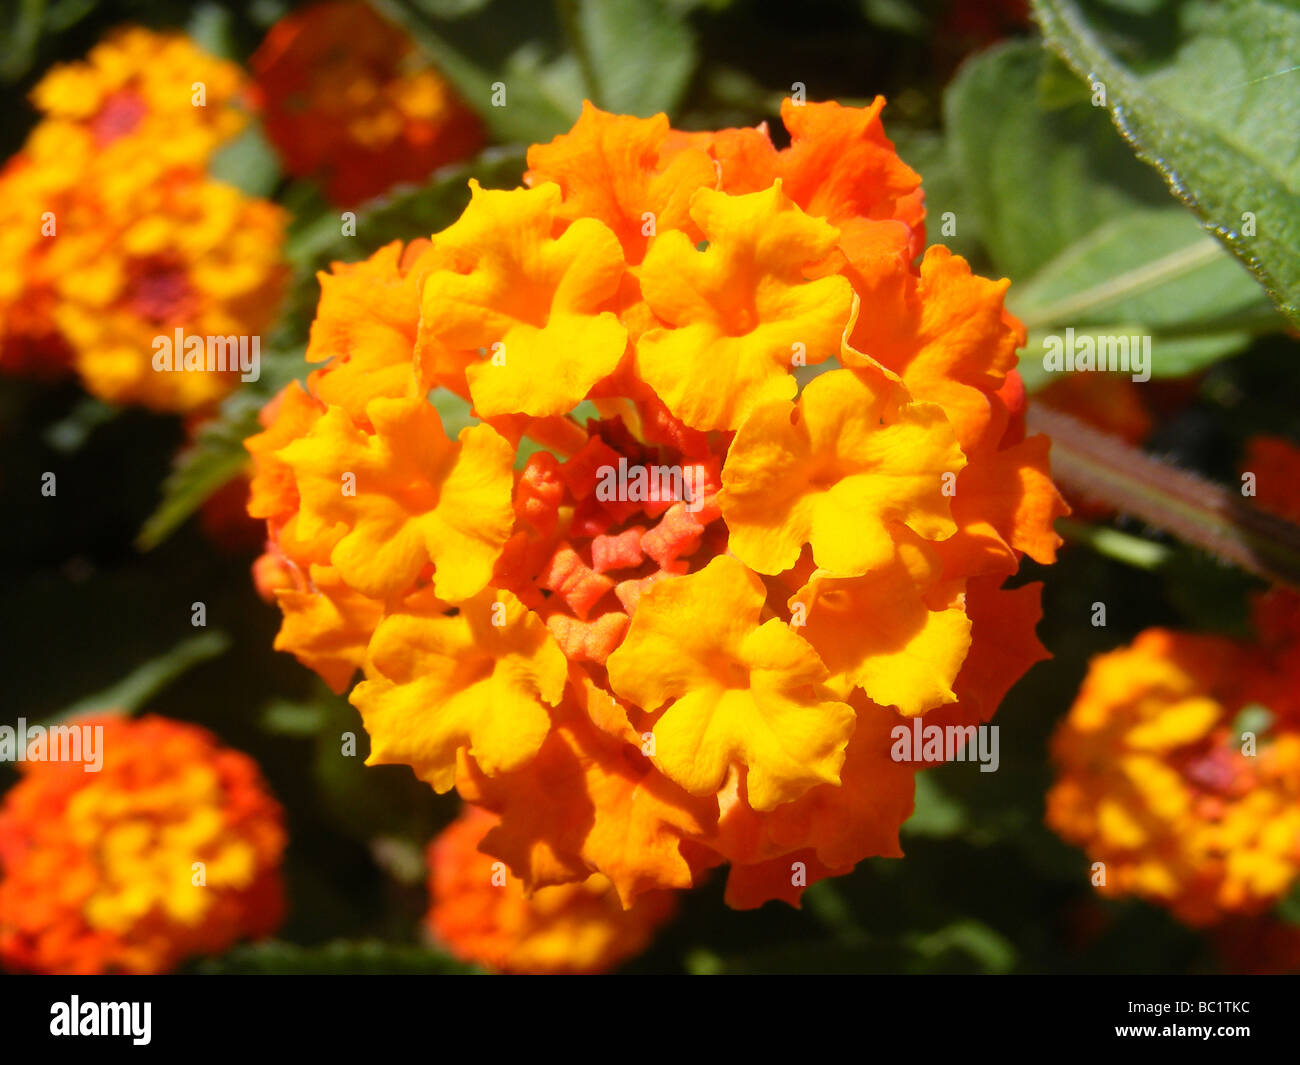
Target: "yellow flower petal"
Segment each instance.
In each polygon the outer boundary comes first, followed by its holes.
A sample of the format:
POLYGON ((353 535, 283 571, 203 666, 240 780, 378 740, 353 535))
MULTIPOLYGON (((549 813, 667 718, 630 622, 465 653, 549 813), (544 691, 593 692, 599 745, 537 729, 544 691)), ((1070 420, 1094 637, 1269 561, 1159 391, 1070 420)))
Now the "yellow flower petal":
POLYGON ((559 704, 568 670, 563 654, 541 619, 509 592, 489 589, 461 604, 456 616, 446 616, 422 602, 381 621, 369 646, 365 679, 350 695, 373 742, 368 764, 407 764, 441 793, 455 784, 457 751, 465 747, 483 772, 490 776, 520 768, 536 756, 552 726, 548 706, 559 704))
POLYGON ((812 647, 779 619, 758 624, 766 593, 760 580, 735 559, 721 555, 696 574, 660 581, 643 594, 624 643, 607 660, 613 691, 651 711, 668 704, 654 724, 655 766, 690 793, 700 795, 716 792, 732 766, 747 765, 750 799, 755 809, 766 810, 799 797, 818 783, 836 784, 855 716, 849 705, 834 701, 824 684, 828 673, 812 647))
POLYGON ((446 437, 436 410, 421 398, 374 399, 365 409, 377 433, 367 436, 339 407, 327 410, 308 435, 276 453, 295 472, 302 503, 299 519, 301 535, 309 539, 315 531, 341 521, 350 529, 334 547, 329 559, 349 585, 373 599, 404 592, 427 562, 434 562, 437 595, 448 600, 466 599, 484 587, 512 529, 513 448, 486 424, 464 428, 456 443, 446 437))
POLYGON ((627 333, 611 309, 604 309, 616 292, 624 270, 623 250, 612 231, 596 219, 579 219, 554 239, 560 201, 560 187, 549 183, 532 190, 485 191, 471 181, 473 199, 460 220, 434 238, 434 268, 424 282, 418 352, 428 385, 440 374, 465 370, 476 411, 485 418, 520 412, 535 417, 563 415, 579 403, 597 381, 613 372, 625 352, 627 333))
POLYGON ((708 239, 708 247, 700 253, 682 231, 663 232, 647 252, 640 274, 641 292, 656 315, 674 328, 649 329, 638 341, 635 368, 676 416, 694 429, 736 429, 756 404, 795 397, 794 365, 814 365, 838 354, 854 297, 849 282, 840 276, 807 281, 804 269, 829 254, 840 234, 834 227, 804 214, 782 191, 779 181, 767 190, 737 197, 702 188, 692 197, 691 216, 708 239))
POLYGON ((830 687, 845 698, 856 685, 874 702, 911 716, 957 699, 952 687, 970 648, 971 621, 960 606, 935 610, 925 600, 926 585, 938 576, 938 562, 919 540, 901 546, 898 560, 865 576, 836 579, 819 570, 790 602, 802 604, 806 624, 797 630, 817 651, 831 673, 830 687))
POLYGON ((285 617, 274 644, 276 650, 292 653, 305 665, 317 672, 336 693, 341 693, 349 684, 356 670, 362 666, 369 638, 383 614, 384 603, 359 594, 345 584, 331 567, 310 565, 311 589, 304 591, 289 587, 276 592, 276 599, 285 617))
POLYGON ((895 554, 893 526, 904 525, 926 539, 943 539, 955 530, 947 497, 943 493, 944 473, 955 475, 966 463, 942 410, 935 405, 907 403, 902 392, 882 379, 871 383, 848 369, 821 374, 808 385, 796 406, 781 401, 756 408, 733 440, 722 474, 723 489, 717 498, 731 534, 730 550, 758 572, 777 574, 795 565, 804 543, 811 544, 816 565, 836 576, 858 576, 887 563, 895 554))

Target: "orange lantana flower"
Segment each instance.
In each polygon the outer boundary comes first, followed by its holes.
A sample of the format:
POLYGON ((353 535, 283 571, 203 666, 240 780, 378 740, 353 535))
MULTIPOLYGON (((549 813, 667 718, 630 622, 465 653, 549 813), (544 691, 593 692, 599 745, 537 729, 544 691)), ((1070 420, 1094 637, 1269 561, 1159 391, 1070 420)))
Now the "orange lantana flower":
POLYGON ((296 176, 322 178, 329 198, 341 206, 353 206, 399 183, 421 181, 440 166, 466 158, 477 150, 484 136, 478 119, 457 97, 448 83, 420 60, 409 37, 359 0, 312 4, 277 21, 249 62, 255 75, 255 96, 267 134, 290 172, 296 176))
POLYGON ((1264 724, 1236 721, 1249 697, 1250 652, 1226 639, 1152 629, 1142 633, 1132 645, 1095 658, 1074 706, 1053 740, 1053 757, 1062 775, 1048 795, 1047 823, 1067 839, 1080 844, 1102 872, 1093 881, 1105 895, 1136 895, 1163 904, 1190 925, 1208 925, 1234 913, 1259 913, 1275 904, 1300 874, 1300 731, 1264 716, 1264 724))
POLYGON ((439 791, 449 791, 454 783, 458 750, 464 749, 488 775, 521 767, 536 756, 552 725, 548 707, 559 704, 566 684, 566 659, 543 622, 507 591, 487 591, 460 603, 456 616, 448 616, 446 604, 436 600, 389 615, 379 624, 368 650, 367 679, 354 690, 353 699, 375 741, 370 762, 408 764, 439 791))
MULTIPOLYGON (((279 866, 285 839, 280 808, 267 791, 256 764, 241 753, 221 747, 213 735, 195 726, 158 717, 95 716, 68 721, 61 728, 97 738, 70 746, 75 760, 50 761, 52 746, 38 754, 35 738, 19 768, 24 776, 0 804, 0 961, 7 967, 45 974, 165 973, 192 956, 221 953, 242 938, 271 935, 283 917, 283 895, 279 866)), ((39 742, 53 744, 53 731, 39 742)))
MULTIPOLYGON (((1133 894, 1165 905, 1190 925, 1216 925, 1224 935, 1272 907, 1300 876, 1300 697, 1300 594, 1280 586, 1253 597, 1254 638, 1248 641, 1151 629, 1131 644, 1095 659, 1076 701, 1053 741, 1053 754, 1062 775, 1048 796, 1048 824, 1106 866, 1106 881, 1097 886, 1108 895, 1133 894)), ((1241 465, 1258 505, 1293 521, 1300 519, 1300 448, 1278 437, 1256 437, 1249 442, 1241 465)))
POLYGON ((819 364, 838 353, 854 293, 844 277, 807 278, 805 268, 825 258, 835 244, 837 229, 804 213, 783 193, 779 181, 764 191, 735 197, 710 189, 699 189, 691 197, 691 216, 709 244, 702 252, 680 229, 663 232, 652 245, 639 272, 640 288, 651 311, 664 324, 643 334, 636 347, 636 370, 676 417, 696 429, 737 430, 751 410, 765 401, 793 399, 797 390, 793 366, 819 364))
POLYGON ((463 375, 477 410, 484 418, 514 413, 538 416, 565 414, 586 396, 596 382, 613 371, 624 353, 627 332, 608 307, 625 268, 620 246, 609 228, 597 220, 581 219, 554 238, 560 194, 557 186, 545 185, 535 190, 485 191, 471 181, 472 198, 461 219, 444 231, 434 245, 423 290, 419 349, 431 386, 447 375, 463 375), (573 350, 582 349, 584 358, 573 359, 573 350))
POLYGON ((795 406, 781 401, 756 407, 733 442, 723 474, 718 503, 731 532, 730 549, 757 571, 776 575, 795 566, 806 543, 817 566, 839 577, 861 576, 891 562, 898 550, 892 535, 905 529, 932 540, 944 540, 955 532, 948 495, 943 492, 945 472, 954 480, 966 460, 940 407, 906 402, 906 394, 883 379, 839 369, 819 376, 807 385, 795 406), (774 512, 783 516, 779 527, 772 520, 774 512))
POLYGON ((32 102, 45 117, 44 124, 63 138, 74 132, 88 134, 94 147, 122 163, 143 149, 166 165, 205 166, 213 152, 242 129, 246 118, 238 107, 246 91, 244 75, 235 63, 205 53, 183 34, 165 34, 130 26, 106 38, 90 50, 84 62, 62 63, 50 69, 31 92, 32 102))
POLYGON ((519 880, 506 874, 503 864, 477 849, 498 819, 477 807, 469 807, 428 846, 430 905, 425 922, 436 942, 462 961, 477 963, 501 972, 535 974, 594 974, 604 972, 644 950, 658 927, 670 919, 674 910, 672 897, 663 891, 643 898, 624 910, 606 878, 596 873, 576 883, 544 888, 528 895, 519 880))
POLYGON ((33 90, 33 99, 47 114, 0 174, 0 369, 51 374, 74 366, 87 389, 106 401, 188 412, 210 407, 239 382, 241 346, 250 371, 253 346, 275 314, 286 274, 281 255, 285 217, 279 208, 210 178, 206 171, 213 152, 242 126, 243 116, 233 105, 243 85, 237 66, 205 55, 182 37, 127 29, 94 48, 86 62, 55 67, 33 90))
POLYGON ((763 128, 682 134, 665 119, 608 115, 587 104, 572 132, 530 149, 524 189, 473 192, 465 214, 445 231, 327 273, 308 357, 325 364, 286 394, 248 445, 257 462, 249 511, 266 518, 270 537, 257 579, 286 612, 278 643, 341 690, 359 664, 366 678, 351 694, 372 737, 372 762, 397 762, 499 816, 481 844, 532 892, 604 876, 625 906, 658 889, 689 887, 716 864, 731 863, 730 903, 797 902, 804 886, 874 855, 897 855, 918 765, 893 761, 890 732, 909 716, 979 725, 1043 650, 1035 638, 1038 586, 1001 587, 1025 553, 1050 562, 1058 542, 1050 525, 1065 508, 1047 474, 1047 440, 1025 437, 1015 351, 1025 333, 1002 306, 1006 283, 982 280, 942 247, 912 265, 924 241, 919 177, 898 158, 880 126, 881 100, 864 109, 788 102, 782 112, 793 143, 778 151, 763 128), (474 425, 452 442, 428 399, 447 409, 460 396, 474 425))
POLYGON ((512 448, 496 431, 485 425, 464 428, 455 442, 448 439, 436 410, 421 398, 374 398, 365 409, 374 432, 358 427, 340 407, 326 410, 305 437, 280 450, 276 457, 294 472, 301 504, 298 516, 299 533, 304 536, 342 526, 347 530, 330 551, 330 561, 350 585, 369 597, 382 598, 407 588, 427 564, 434 564, 434 584, 440 596, 459 600, 476 593, 488 583, 494 563, 509 537, 514 516, 510 504, 512 448))

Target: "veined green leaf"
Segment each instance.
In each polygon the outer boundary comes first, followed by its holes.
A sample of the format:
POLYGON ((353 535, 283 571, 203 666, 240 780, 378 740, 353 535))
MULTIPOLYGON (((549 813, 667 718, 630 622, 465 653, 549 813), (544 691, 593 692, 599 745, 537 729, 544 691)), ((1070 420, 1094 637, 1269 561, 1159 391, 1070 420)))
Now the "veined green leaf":
MULTIPOLYGON (((1135 161, 1101 111, 1089 105, 1083 85, 1033 42, 1019 41, 1001 45, 967 61, 947 91, 944 100, 946 134, 955 173, 960 177, 963 206, 957 209, 957 229, 962 232, 964 211, 973 212, 975 226, 996 271, 1020 282, 1099 226, 1134 207, 1169 202, 1157 178, 1135 161)), ((927 207, 941 209, 927 192, 927 207)))
POLYGON ((691 28, 662 0, 579 0, 572 23, 579 55, 585 57, 595 103, 607 110, 646 117, 662 111, 672 113, 681 100, 696 66, 697 52, 691 28))
POLYGON ((1035 0, 1034 8, 1048 42, 1081 75, 1105 89, 1105 102, 1117 127, 1143 159, 1159 171, 1175 195, 1195 211, 1207 228, 1250 268, 1289 320, 1300 325, 1300 146, 1300 65, 1300 12, 1294 3, 1246 0, 1199 8, 1194 27, 1169 61, 1138 71, 1121 60, 1074 0, 1035 0))
POLYGON ((340 213, 329 211, 297 231, 288 242, 287 256, 301 274, 309 275, 314 285, 314 271, 332 261, 358 261, 394 239, 406 241, 430 235, 453 223, 470 199, 469 180, 474 177, 485 188, 514 188, 520 183, 525 163, 522 151, 514 148, 490 148, 466 163, 440 169, 422 186, 399 186, 356 210, 355 236, 344 236, 340 213))
POLYGON ((1131 209, 1080 239, 1008 293, 1008 304, 1029 329, 1030 337, 1023 361, 1023 376, 1031 389, 1039 383, 1044 339, 1072 329, 1076 337, 1151 337, 1151 376, 1187 375, 1246 347, 1257 333, 1280 332, 1287 326, 1248 272, 1181 207, 1131 209))

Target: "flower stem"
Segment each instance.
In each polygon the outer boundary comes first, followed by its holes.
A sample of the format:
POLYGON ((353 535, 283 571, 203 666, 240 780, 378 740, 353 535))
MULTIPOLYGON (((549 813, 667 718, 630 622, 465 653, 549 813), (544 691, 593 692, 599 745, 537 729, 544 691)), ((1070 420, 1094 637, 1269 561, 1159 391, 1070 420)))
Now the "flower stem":
POLYGON ((1062 485, 1089 499, 1115 507, 1270 582, 1300 587, 1300 527, 1254 506, 1236 492, 1193 473, 1176 468, 1112 436, 1092 428, 1074 418, 1039 402, 1030 404, 1026 421, 1030 431, 1046 433, 1052 440, 1052 474, 1062 485))

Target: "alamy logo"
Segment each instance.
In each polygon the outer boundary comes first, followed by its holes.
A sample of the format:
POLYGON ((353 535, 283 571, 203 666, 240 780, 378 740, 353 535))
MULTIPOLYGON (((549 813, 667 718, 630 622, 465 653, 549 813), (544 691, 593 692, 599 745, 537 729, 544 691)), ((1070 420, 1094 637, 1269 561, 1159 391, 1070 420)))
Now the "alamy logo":
POLYGON ((619 457, 618 466, 602 465, 597 470, 596 498, 600 501, 659 502, 685 501, 687 511, 698 512, 704 505, 703 491, 704 469, 697 465, 629 465, 625 457, 619 457))
POLYGON ((19 718, 16 727, 8 725, 0 726, 0 762, 82 762, 84 772, 100 772, 103 762, 103 725, 27 725, 26 718, 19 718))
POLYGON ((152 367, 155 372, 214 372, 239 371, 243 382, 257 381, 260 376, 260 336, 186 336, 179 326, 172 337, 161 335, 155 337, 152 343, 153 352, 152 367))
POLYGON ((890 753, 894 762, 926 762, 979 761, 981 772, 995 772, 1000 764, 998 725, 964 726, 923 725, 921 718, 912 718, 910 725, 898 724, 891 729, 892 746, 890 753))
POLYGON ((1064 338, 1054 335, 1044 337, 1043 369, 1048 373, 1094 371, 1131 373, 1133 382, 1147 382, 1151 375, 1151 336, 1131 336, 1083 334, 1076 336, 1073 327, 1067 327, 1064 338))
POLYGON ((151 1038, 151 1003, 103 1002, 81 1002, 78 995, 72 995, 69 1002, 55 1001, 51 1007, 50 1033, 54 1036, 131 1036, 134 1045, 149 1045, 151 1038))

